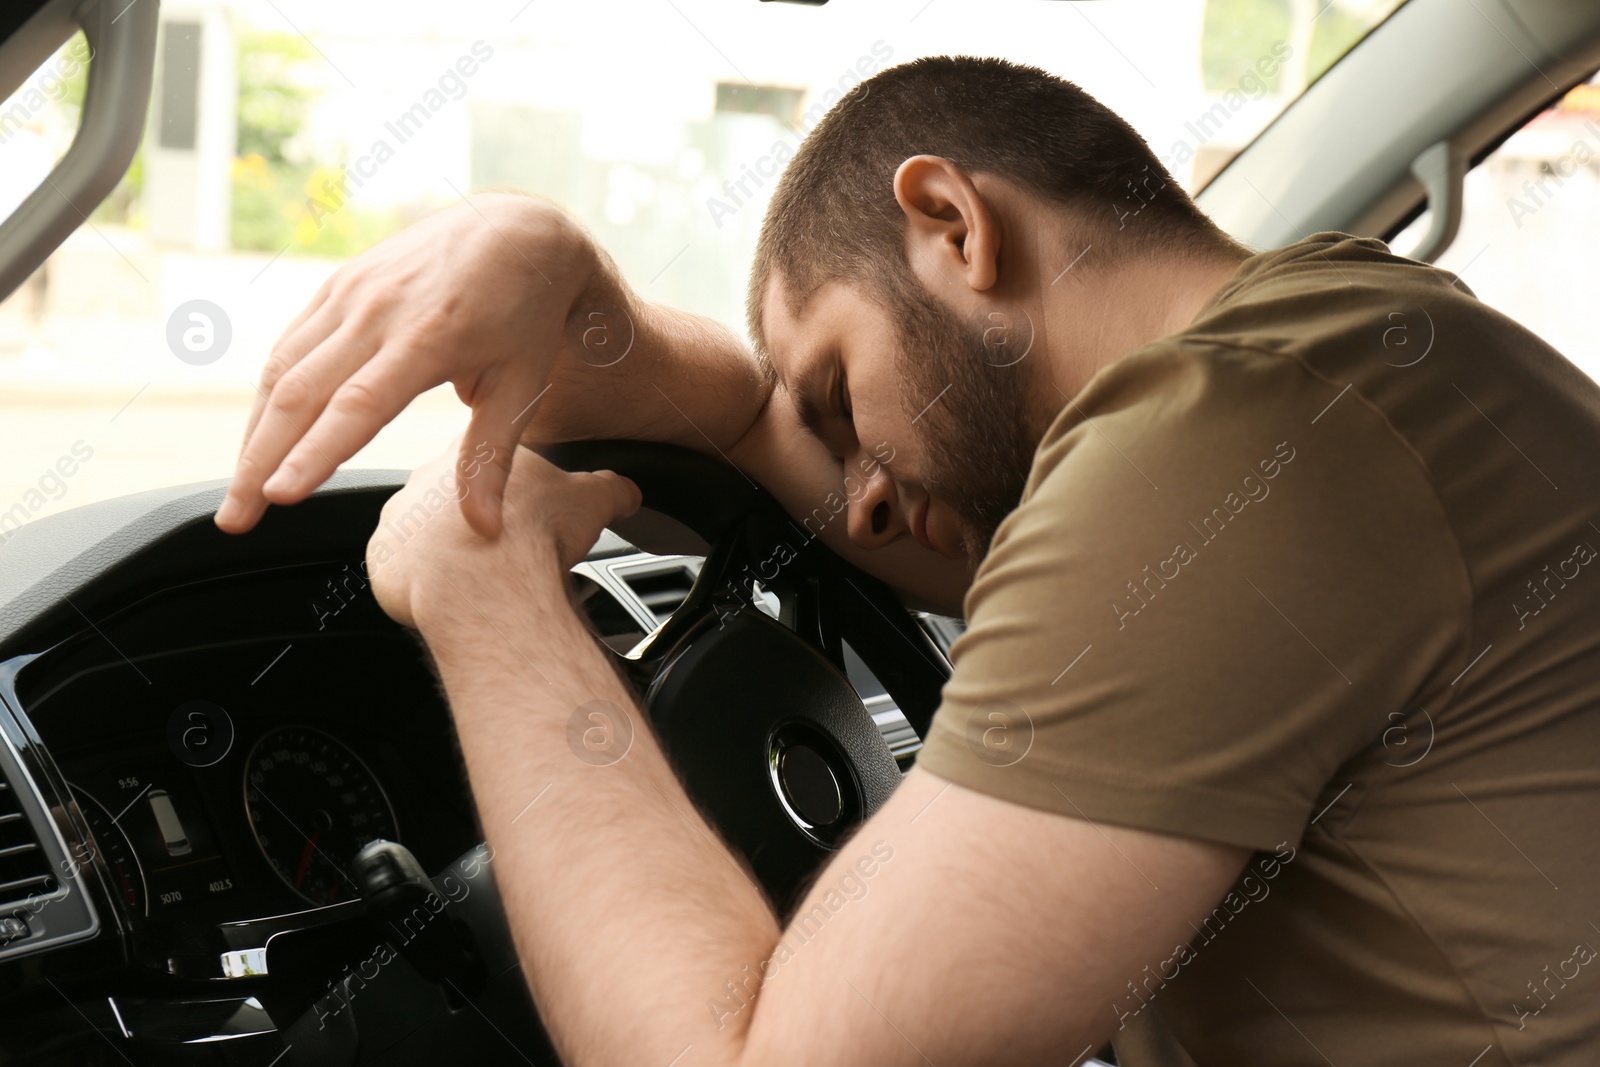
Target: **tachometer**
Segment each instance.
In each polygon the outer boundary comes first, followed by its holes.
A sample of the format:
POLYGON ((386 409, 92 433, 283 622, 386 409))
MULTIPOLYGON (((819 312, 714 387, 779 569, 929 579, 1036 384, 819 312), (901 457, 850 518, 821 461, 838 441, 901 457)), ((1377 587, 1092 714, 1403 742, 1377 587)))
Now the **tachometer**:
POLYGON ((277 729, 260 738, 249 754, 245 765, 244 798, 252 828, 265 858, 288 887, 312 904, 323 905, 353 898, 357 893, 347 867, 358 851, 375 838, 398 839, 394 811, 376 777, 354 752, 330 735, 309 727, 294 726, 277 729))
POLYGON ((69 787, 88 826, 93 839, 94 857, 84 857, 86 863, 98 858, 109 875, 113 890, 131 915, 148 916, 148 897, 143 869, 126 834, 108 810, 83 788, 69 782, 69 787))

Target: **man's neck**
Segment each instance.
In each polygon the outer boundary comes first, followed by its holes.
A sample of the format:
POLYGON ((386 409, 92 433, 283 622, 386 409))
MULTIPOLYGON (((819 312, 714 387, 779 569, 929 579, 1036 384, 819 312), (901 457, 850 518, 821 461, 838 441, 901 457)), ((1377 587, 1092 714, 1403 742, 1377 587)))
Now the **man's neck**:
MULTIPOLYGON (((1075 395, 1097 372, 1137 348, 1187 328, 1236 271, 1249 253, 1222 249, 1210 254, 1133 260, 1111 269, 1086 269, 1075 279, 1071 270, 1043 289, 1046 351, 1051 374, 1063 402, 1075 395)), ((1092 248, 1084 255, 1085 260, 1094 255, 1092 248)))

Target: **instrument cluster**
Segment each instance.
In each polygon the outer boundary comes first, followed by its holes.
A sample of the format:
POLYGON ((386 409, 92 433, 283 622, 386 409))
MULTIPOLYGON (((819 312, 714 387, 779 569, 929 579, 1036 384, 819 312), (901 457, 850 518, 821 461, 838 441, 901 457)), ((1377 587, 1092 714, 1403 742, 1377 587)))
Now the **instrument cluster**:
MULTIPOLYGON (((171 758, 165 746, 75 761, 68 786, 90 834, 92 850, 110 876, 114 891, 129 916, 146 917, 232 896, 243 885, 232 861, 225 850, 211 804, 205 798, 219 782, 194 779, 203 770, 171 758)), ((353 885, 346 870, 349 858, 375 838, 399 840, 399 823, 384 786, 360 755, 332 734, 309 725, 276 726, 260 736, 239 763, 230 762, 250 835, 278 882, 304 906, 328 905, 352 898, 353 885)), ((236 832, 237 818, 222 818, 222 826, 236 832)), ((226 715, 220 705, 210 704, 209 716, 226 715)))
POLYGON ((75 848, 123 927, 162 961, 227 926, 343 904, 359 895, 347 867, 357 852, 376 837, 403 842, 429 870, 441 869, 481 839, 447 710, 417 642, 367 603, 313 629, 295 606, 315 605, 315 577, 278 571, 271 579, 200 583, 161 594, 14 669, 10 693, 49 753, 81 834, 75 848), (219 624, 215 610, 222 602, 252 606, 219 624))

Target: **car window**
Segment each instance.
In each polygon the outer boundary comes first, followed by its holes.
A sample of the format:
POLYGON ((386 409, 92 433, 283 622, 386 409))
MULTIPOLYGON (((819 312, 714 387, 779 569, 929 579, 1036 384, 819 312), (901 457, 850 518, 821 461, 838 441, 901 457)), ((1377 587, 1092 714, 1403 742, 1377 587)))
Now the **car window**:
MULTIPOLYGON (((1466 175, 1461 228, 1452 244, 1435 263, 1458 274, 1481 299, 1532 329, 1588 374, 1600 381, 1600 336, 1592 320, 1593 295, 1600 291, 1600 270, 1596 234, 1600 232, 1600 79, 1600 75, 1566 94, 1515 132, 1466 175)), ((1392 246, 1402 254, 1419 240, 1430 222, 1426 212, 1393 239, 1392 246)))
MULTIPOLYGON (((0 305, 0 510, 0 534, 57 509, 138 490, 229 475, 260 367, 280 330, 338 265, 409 222, 482 189, 515 188, 543 194, 567 206, 611 252, 641 294, 743 326, 744 280, 767 197, 792 150, 838 96, 876 71, 923 54, 989 54, 1037 65, 1078 82, 1128 118, 1190 189, 1200 185, 1400 0, 1174 0, 1153 20, 1144 2, 1040 3, 1035 0, 840 0, 820 8, 739 0, 614 0, 605 4, 376 2, 222 0, 196 8, 162 10, 158 65, 145 139, 126 177, 26 285, 0 305)), ((72 138, 91 56, 81 36, 55 54, 0 107, 0 212, 7 212, 36 187, 72 138)), ((448 387, 423 396, 351 465, 409 467, 437 453, 464 424, 464 412, 448 387)))

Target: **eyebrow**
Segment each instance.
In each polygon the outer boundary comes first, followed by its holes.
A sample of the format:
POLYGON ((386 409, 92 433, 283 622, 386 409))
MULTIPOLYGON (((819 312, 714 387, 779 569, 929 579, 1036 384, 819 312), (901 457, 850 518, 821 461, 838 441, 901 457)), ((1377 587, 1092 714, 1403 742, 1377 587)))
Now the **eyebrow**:
POLYGON ((814 436, 820 438, 819 428, 826 413, 827 401, 817 393, 816 384, 817 374, 813 372, 800 376, 789 391, 794 399, 799 417, 805 429, 814 436))

